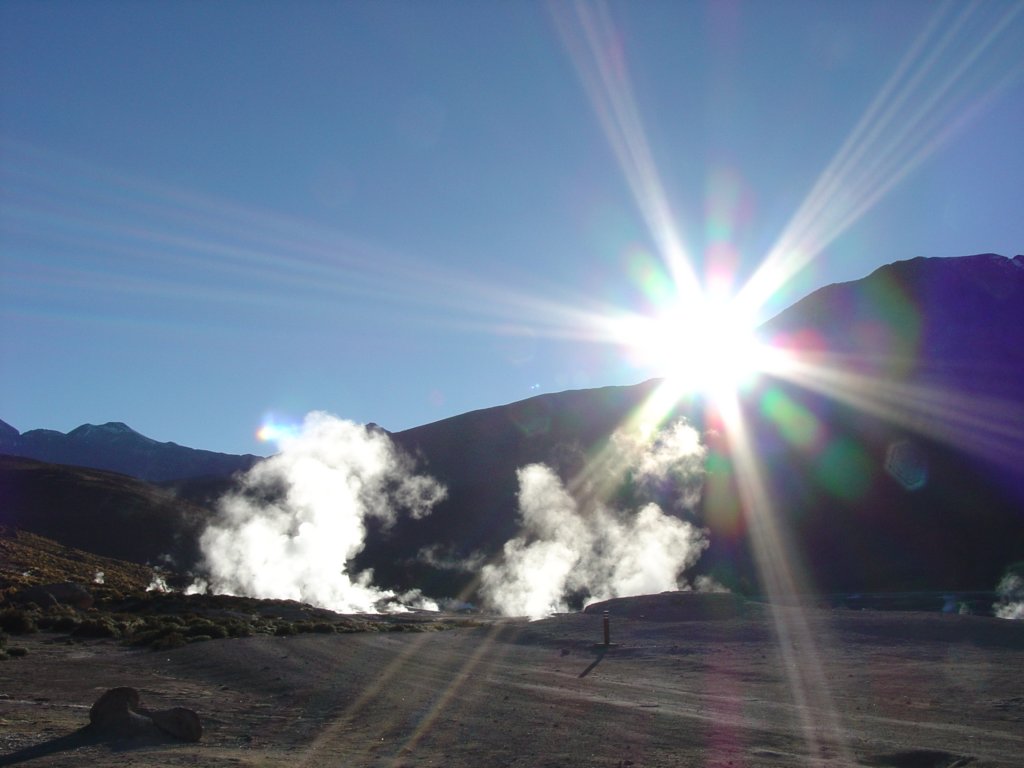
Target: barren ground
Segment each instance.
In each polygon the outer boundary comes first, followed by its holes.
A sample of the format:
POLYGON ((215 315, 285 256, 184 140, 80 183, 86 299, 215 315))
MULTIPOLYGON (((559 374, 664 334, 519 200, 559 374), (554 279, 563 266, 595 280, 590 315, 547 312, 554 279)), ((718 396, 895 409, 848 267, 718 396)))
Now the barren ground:
POLYGON ((0 765, 59 766, 389 766, 393 768, 508 766, 734 766, 858 765, 927 768, 934 766, 1021 766, 1024 762, 1024 623, 959 615, 779 608, 750 603, 738 614, 711 618, 677 600, 671 607, 612 617, 612 648, 602 650, 600 615, 562 615, 538 622, 498 621, 442 632, 396 632, 214 640, 163 652, 126 648, 109 639, 69 645, 64 637, 42 634, 13 638, 29 655, 0 663, 0 765), (149 707, 187 706, 200 713, 206 732, 198 744, 148 740, 97 742, 84 730, 90 706, 105 689, 124 685, 138 688, 149 707))

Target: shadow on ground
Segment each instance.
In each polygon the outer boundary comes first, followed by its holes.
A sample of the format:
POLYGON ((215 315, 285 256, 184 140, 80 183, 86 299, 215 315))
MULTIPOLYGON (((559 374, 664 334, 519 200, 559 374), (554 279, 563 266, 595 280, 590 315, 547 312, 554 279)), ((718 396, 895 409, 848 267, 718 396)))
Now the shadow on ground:
POLYGON ((115 752, 123 752, 143 747, 179 742, 174 737, 155 731, 128 737, 108 737, 99 732, 90 724, 71 733, 4 755, 0 755, 0 766, 10 766, 61 753, 74 751, 84 747, 105 745, 115 752))

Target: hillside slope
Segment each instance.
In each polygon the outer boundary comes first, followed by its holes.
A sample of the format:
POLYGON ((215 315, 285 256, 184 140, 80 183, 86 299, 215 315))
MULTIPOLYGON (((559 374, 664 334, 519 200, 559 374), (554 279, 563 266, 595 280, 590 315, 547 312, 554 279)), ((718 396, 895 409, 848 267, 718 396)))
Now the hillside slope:
POLYGON ((136 563, 188 567, 198 559, 198 538, 208 517, 206 510, 179 499, 170 492, 134 478, 105 471, 51 464, 18 457, 0 456, 0 526, 25 530, 98 555, 136 563))

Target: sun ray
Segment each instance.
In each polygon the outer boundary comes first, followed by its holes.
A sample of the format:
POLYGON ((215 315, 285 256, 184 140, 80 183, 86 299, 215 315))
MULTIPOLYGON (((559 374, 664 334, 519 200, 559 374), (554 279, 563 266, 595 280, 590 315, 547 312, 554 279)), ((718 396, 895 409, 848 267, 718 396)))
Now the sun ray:
POLYGON ((468 657, 462 666, 445 687, 437 694, 433 703, 424 713, 419 722, 409 735, 404 739, 402 747, 396 750, 396 755, 393 764, 396 768, 400 768, 400 758, 404 752, 414 750, 451 706, 464 687, 487 654, 500 653, 502 657, 507 653, 506 646, 498 648, 496 641, 499 635, 505 630, 500 624, 494 624, 488 630, 484 639, 468 657))
POLYGON ((739 400, 720 402, 719 411, 724 425, 730 454, 734 458, 736 483, 762 586, 768 599, 777 642, 812 764, 817 764, 839 755, 841 762, 854 763, 824 672, 819 647, 829 643, 821 627, 811 628, 804 602, 814 589, 802 566, 802 561, 776 511, 742 415, 739 400))
MULTIPOLYGON (((3 138, 0 143, 7 162, 4 178, 4 227, 13 236, 32 238, 61 255, 44 273, 40 264, 11 255, 4 267, 9 277, 78 295, 85 291, 101 295, 200 300, 220 305, 226 302, 258 307, 276 303, 295 312, 336 312, 354 299, 384 302, 404 316, 437 326, 502 335, 523 335, 606 345, 607 319, 619 310, 588 295, 574 294, 563 285, 522 288, 440 266, 321 225, 239 205, 134 178, 3 138), (301 304, 287 299, 293 295, 304 296, 301 304)), ((118 302, 106 301, 97 303, 113 307, 118 302)))
MULTIPOLYGON (((730 308, 737 313, 755 315, 785 284, 961 128, 1013 76, 986 77, 979 63, 1022 8, 1010 8, 978 32, 972 21, 980 6, 973 4, 954 11, 949 4, 939 9, 818 179, 750 281, 741 288, 730 308), (980 79, 982 88, 967 95, 966 83, 976 87, 980 79)), ((802 599, 814 590, 774 506, 740 409, 737 390, 732 382, 720 382, 710 403, 723 423, 762 586, 769 598, 778 642, 812 762, 823 762, 838 754, 842 761, 853 762, 822 666, 818 642, 828 643, 812 631, 802 599)), ((606 5, 577 3, 552 7, 558 29, 637 205, 670 271, 681 307, 700 303, 704 295, 677 232, 632 94, 625 54, 606 5)), ((922 389, 895 384, 882 386, 834 365, 830 367, 787 358, 784 350, 772 350, 752 366, 763 373, 784 371, 792 380, 892 420, 919 418, 921 405, 937 398, 947 406, 949 397, 922 397, 922 389)), ((686 388, 672 374, 628 420, 650 430, 677 406, 686 388)), ((673 348, 648 318, 626 317, 610 330, 628 344, 647 344, 670 355, 673 348)), ((950 409, 952 428, 976 428, 980 415, 950 409)), ((587 485, 594 476, 609 478, 599 452, 576 485, 587 485)), ((694 349, 698 363, 712 360, 715 349, 694 349)), ((680 356, 686 344, 678 344, 673 351, 680 356)))
MULTIPOLYGON (((894 425, 1017 469, 1024 461, 1024 408, 1019 401, 990 395, 974 394, 968 397, 962 389, 952 389, 947 385, 929 384, 926 375, 919 381, 903 381, 873 373, 864 373, 865 358, 851 355, 806 355, 792 354, 770 371, 771 375, 855 408, 864 413, 878 417, 894 425)), ((877 365, 877 358, 869 358, 871 365, 877 365)))
MULTIPOLYGON (((408 667, 420 663, 419 657, 425 646, 430 642, 432 633, 420 633, 406 643, 404 648, 376 675, 373 684, 364 687, 354 699, 325 726, 297 760, 298 767, 314 764, 320 759, 320 753, 325 749, 345 730, 352 727, 353 721, 372 705, 373 700, 401 679, 408 667)), ((474 651, 465 659, 459 672, 445 685, 435 692, 432 704, 426 709, 416 725, 402 741, 402 746, 394 750, 394 759, 398 761, 405 747, 414 748, 429 730, 452 704, 454 699, 474 670, 487 655, 494 653, 500 637, 506 632, 506 627, 499 622, 494 622, 487 628, 474 651)), ((455 649, 448 649, 447 653, 455 656, 455 649)))
POLYGON ((945 3, 940 7, 812 187, 743 291, 749 302, 760 307, 914 170, 959 132, 995 96, 1024 73, 1024 58, 1011 52, 1010 66, 995 53, 999 44, 1013 45, 1006 33, 1024 9, 1020 4, 990 7, 979 3, 959 4, 945 3))
POLYGON ((685 301, 700 294, 699 284, 689 255, 668 202, 634 97, 624 47, 606 4, 577 2, 551 3, 549 7, 562 40, 633 195, 634 200, 668 268, 681 299, 685 301))

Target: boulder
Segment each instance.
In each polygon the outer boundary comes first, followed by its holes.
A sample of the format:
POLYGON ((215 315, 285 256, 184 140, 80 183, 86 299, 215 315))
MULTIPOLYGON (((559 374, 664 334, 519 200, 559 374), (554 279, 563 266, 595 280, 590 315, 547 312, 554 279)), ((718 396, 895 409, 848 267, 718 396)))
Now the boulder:
POLYGON ((138 690, 130 687, 118 687, 107 691, 96 701, 90 710, 90 724, 99 735, 107 739, 130 738, 148 733, 162 733, 183 741, 198 742, 202 735, 202 726, 199 716, 192 710, 180 707, 161 710, 150 710, 143 706, 138 690))
POLYGON ((150 712, 150 716, 157 727, 162 731, 182 741, 197 742, 202 738, 202 725, 197 713, 192 710, 181 707, 175 707, 170 709, 150 712))
POLYGON ((18 592, 15 596, 15 600, 20 603, 28 603, 33 602, 42 607, 60 604, 66 605, 81 610, 87 610, 93 606, 94 600, 92 594, 81 585, 69 582, 51 584, 28 587, 18 592))
POLYGON ((105 691, 90 709, 90 723, 97 733, 107 738, 127 738, 155 730, 154 721, 146 714, 139 712, 141 705, 139 693, 136 689, 128 687, 119 687, 105 691))

